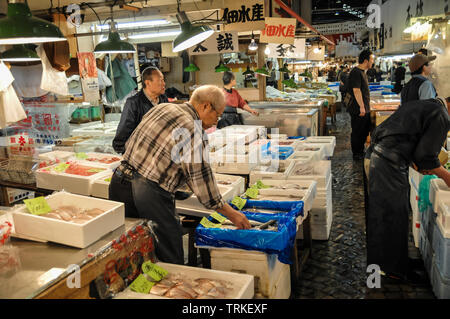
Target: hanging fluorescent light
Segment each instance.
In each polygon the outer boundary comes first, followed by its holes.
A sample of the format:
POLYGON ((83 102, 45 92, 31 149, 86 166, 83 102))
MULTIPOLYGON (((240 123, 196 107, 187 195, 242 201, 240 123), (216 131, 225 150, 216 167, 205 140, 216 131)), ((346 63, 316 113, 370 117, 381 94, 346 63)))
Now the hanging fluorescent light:
POLYGON ((27 3, 8 3, 8 8, 7 17, 0 19, 0 44, 16 44, 39 43, 61 41, 66 40, 60 29, 55 25, 45 20, 33 17, 27 3))
POLYGON ((121 40, 120 36, 115 27, 114 21, 110 22, 111 27, 110 32, 107 40, 97 44, 94 50, 94 53, 113 53, 111 54, 120 53, 134 53, 135 49, 133 45, 125 41, 121 40))
POLYGON ((179 30, 177 31, 158 32, 142 34, 131 35, 127 37, 130 39, 135 39, 152 38, 156 38, 168 36, 176 36, 182 33, 179 30))
POLYGON ((208 26, 193 26, 187 17, 186 13, 183 11, 177 13, 177 19, 181 26, 181 32, 173 42, 173 52, 177 52, 182 51, 191 47, 205 40, 211 36, 215 32, 208 26))
POLYGON ((258 49, 258 44, 255 42, 253 30, 252 32, 252 36, 251 43, 249 45, 248 49, 252 51, 254 51, 258 49))
POLYGON ((35 51, 27 47, 23 44, 21 45, 14 45, 12 49, 7 50, 0 54, 0 60, 4 61, 5 62, 23 62, 38 61, 42 60, 40 58, 35 51))
MULTIPOLYGON (((157 26, 169 24, 169 21, 168 21, 164 19, 161 19, 157 20, 153 20, 139 21, 125 22, 117 23, 117 29, 121 29, 134 28, 142 27, 157 26)), ((111 27, 107 24, 103 25, 97 25, 96 27, 103 31, 108 29, 111 27)))

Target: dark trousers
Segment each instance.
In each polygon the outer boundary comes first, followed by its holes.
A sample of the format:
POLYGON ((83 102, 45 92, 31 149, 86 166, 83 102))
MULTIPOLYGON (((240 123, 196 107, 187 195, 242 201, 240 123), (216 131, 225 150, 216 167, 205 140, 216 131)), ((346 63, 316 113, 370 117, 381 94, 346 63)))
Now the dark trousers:
POLYGON ((408 269, 408 235, 410 207, 410 188, 408 180, 408 165, 395 163, 387 159, 380 156, 374 152, 371 156, 369 174, 368 188, 369 198, 369 207, 366 218, 367 254, 367 265, 376 264, 380 266, 380 269, 387 273, 404 277, 407 273, 408 269))
POLYGON ((134 202, 138 212, 139 218, 150 220, 151 227, 155 235, 156 244, 155 245, 155 252, 159 261, 178 264, 184 264, 184 257, 182 237, 183 233, 175 207, 175 196, 164 190, 156 183, 146 178, 135 172, 131 183, 134 202))
POLYGON ((125 204, 125 216, 129 218, 139 218, 138 212, 134 202, 131 183, 132 176, 126 176, 119 170, 117 168, 111 179, 109 187, 109 199, 115 201, 121 202, 125 204))
POLYGON ((369 134, 371 126, 370 113, 367 113, 363 118, 358 115, 351 115, 351 125, 352 129, 351 136, 351 146, 353 154, 364 154, 364 145, 369 134))

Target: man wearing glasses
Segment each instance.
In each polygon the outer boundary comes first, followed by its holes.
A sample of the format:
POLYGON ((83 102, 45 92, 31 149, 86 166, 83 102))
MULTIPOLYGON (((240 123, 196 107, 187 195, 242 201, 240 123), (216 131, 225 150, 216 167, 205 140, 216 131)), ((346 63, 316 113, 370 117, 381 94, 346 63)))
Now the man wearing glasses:
POLYGON ((184 264, 184 257, 182 239, 182 229, 175 208, 175 191, 187 184, 198 199, 207 209, 214 210, 224 215, 240 229, 250 229, 250 224, 246 217, 240 212, 235 210, 223 200, 206 156, 202 154, 208 150, 208 140, 203 138, 205 130, 217 124, 219 116, 223 113, 225 106, 225 97, 221 89, 212 85, 206 85, 196 89, 188 103, 180 104, 163 103, 151 109, 143 118, 126 143, 124 160, 118 170, 113 175, 110 186, 110 193, 116 186, 115 179, 120 179, 123 171, 130 175, 133 200, 138 213, 138 217, 150 220, 156 241, 156 255, 160 261, 171 263, 184 264))
POLYGON ((434 99, 438 96, 435 88, 432 83, 428 78, 431 73, 432 69, 432 65, 431 61, 435 60, 437 56, 427 56, 423 54, 415 54, 411 59, 409 63, 409 67, 411 71, 412 78, 404 87, 401 92, 401 105, 408 102, 416 100, 421 100, 434 99))

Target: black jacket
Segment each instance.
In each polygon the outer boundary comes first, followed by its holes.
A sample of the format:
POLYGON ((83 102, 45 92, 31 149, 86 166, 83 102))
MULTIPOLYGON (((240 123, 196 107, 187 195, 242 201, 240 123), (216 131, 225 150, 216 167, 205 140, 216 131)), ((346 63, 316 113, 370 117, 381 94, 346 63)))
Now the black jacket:
MULTIPOLYGON (((139 124, 141 122, 142 118, 153 106, 146 96, 143 89, 133 96, 127 99, 121 117, 116 133, 115 137, 112 144, 114 149, 117 153, 122 154, 125 152, 125 144, 132 133, 139 124)), ((168 102, 168 98, 164 95, 159 96, 159 104, 168 102)))

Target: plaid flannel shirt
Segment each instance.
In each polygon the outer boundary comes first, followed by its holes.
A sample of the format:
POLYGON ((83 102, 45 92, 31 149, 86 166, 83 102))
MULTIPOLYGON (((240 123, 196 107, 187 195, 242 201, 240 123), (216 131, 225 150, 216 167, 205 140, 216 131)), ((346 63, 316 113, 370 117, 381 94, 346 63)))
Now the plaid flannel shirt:
POLYGON ((203 205, 209 209, 216 210, 223 207, 224 202, 220 193, 210 166, 208 162, 208 140, 203 138, 206 134, 202 128, 199 115, 190 103, 179 104, 163 103, 151 109, 143 118, 141 122, 129 138, 126 144, 126 151, 123 157, 136 171, 144 177, 159 184, 166 191, 173 193, 179 188, 187 184, 203 205))

